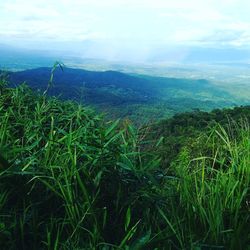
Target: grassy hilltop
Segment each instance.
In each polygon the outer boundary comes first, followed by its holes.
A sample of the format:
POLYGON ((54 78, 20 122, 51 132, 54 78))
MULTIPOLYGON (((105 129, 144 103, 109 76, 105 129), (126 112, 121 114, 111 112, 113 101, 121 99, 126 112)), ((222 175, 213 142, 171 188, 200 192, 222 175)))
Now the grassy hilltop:
POLYGON ((0 249, 197 249, 249 249, 250 239, 249 221, 250 213, 250 130, 249 125, 250 107, 243 107, 232 110, 215 111, 211 113, 186 113, 156 124, 137 129, 127 120, 123 121, 108 122, 91 110, 71 101, 63 101, 32 92, 27 86, 21 85, 16 88, 9 88, 3 79, 0 85, 0 249))

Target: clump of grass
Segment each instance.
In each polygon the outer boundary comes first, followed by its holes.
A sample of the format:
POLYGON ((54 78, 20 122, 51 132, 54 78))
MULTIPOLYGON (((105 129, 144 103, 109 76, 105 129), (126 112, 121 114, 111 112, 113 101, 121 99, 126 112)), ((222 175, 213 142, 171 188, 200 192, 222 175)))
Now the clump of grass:
POLYGON ((179 209, 176 210, 176 216, 183 219, 183 223, 180 224, 181 230, 186 233, 197 246, 204 247, 231 249, 244 249, 249 243, 249 222, 250 217, 248 204, 250 192, 249 193, 250 181, 250 132, 248 124, 244 122, 235 129, 233 134, 231 126, 229 131, 220 126, 211 133, 207 142, 207 147, 211 148, 212 155, 191 159, 189 150, 185 149, 179 157, 179 159, 172 165, 173 171, 177 174, 178 178, 174 184, 178 197, 179 209))
POLYGON ((36 95, 23 84, 15 89, 5 89, 3 94, 0 98, 1 105, 0 114, 0 147, 4 158, 8 160, 10 167, 4 166, 1 173, 1 190, 10 190, 6 207, 1 214, 6 213, 5 225, 9 233, 7 238, 1 242, 8 244, 15 248, 22 245, 24 249, 31 248, 53 248, 67 247, 71 245, 81 247, 87 245, 92 248, 106 244, 107 240, 113 244, 124 246, 131 239, 139 224, 140 218, 136 222, 128 217, 127 210, 133 206, 138 206, 139 190, 152 187, 149 185, 145 185, 147 176, 150 172, 149 167, 153 170, 158 165, 152 162, 156 159, 139 151, 140 143, 137 137, 137 131, 128 124, 122 124, 118 121, 114 123, 106 123, 91 110, 72 102, 62 102, 55 98, 44 99, 44 96, 36 95), (117 230, 116 236, 112 233, 117 230), (127 202, 123 201, 126 196, 127 202))
POLYGON ((235 128, 233 134, 222 127, 217 127, 205 142, 197 138, 199 149, 193 152, 191 148, 182 150, 177 160, 171 164, 170 169, 159 168, 162 164, 157 147, 161 144, 162 138, 157 141, 147 141, 145 134, 148 129, 140 130, 136 129, 127 121, 106 122, 92 110, 70 101, 62 101, 34 93, 24 84, 12 90, 2 83, 0 102, 0 243, 1 249, 215 249, 247 249, 249 242, 249 194, 250 132, 247 122, 235 128))

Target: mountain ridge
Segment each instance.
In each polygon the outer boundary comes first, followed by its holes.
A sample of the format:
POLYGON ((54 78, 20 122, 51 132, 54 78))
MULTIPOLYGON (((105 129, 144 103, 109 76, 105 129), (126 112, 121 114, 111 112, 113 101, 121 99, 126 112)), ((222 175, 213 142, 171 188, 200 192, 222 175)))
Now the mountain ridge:
MULTIPOLYGON (((190 111, 193 109, 199 109, 207 111, 218 108, 234 106, 234 100, 231 95, 219 87, 204 79, 195 80, 193 79, 183 79, 162 77, 158 77, 143 75, 132 75, 113 70, 103 71, 92 71, 80 69, 74 69, 65 67, 62 72, 58 67, 54 72, 53 84, 48 93, 49 95, 60 96, 64 99, 72 99, 93 106, 102 112, 106 112, 114 118, 120 118, 129 117, 136 121, 136 117, 147 116, 145 109, 152 109, 152 113, 146 120, 151 119, 152 114, 157 118, 165 118, 179 112, 190 111)), ((33 89, 44 91, 47 87, 51 74, 51 68, 45 67, 15 72, 8 72, 9 80, 13 87, 25 82, 33 89)))

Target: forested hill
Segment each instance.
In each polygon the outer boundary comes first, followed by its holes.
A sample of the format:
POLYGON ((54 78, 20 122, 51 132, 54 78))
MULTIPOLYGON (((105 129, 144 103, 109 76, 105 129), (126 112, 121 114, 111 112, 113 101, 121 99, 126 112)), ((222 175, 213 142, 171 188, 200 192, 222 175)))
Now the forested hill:
MULTIPOLYGON (((149 94, 153 95, 151 87, 150 82, 146 80, 118 72, 114 71, 110 71, 100 72, 82 70, 78 69, 64 68, 62 72, 59 68, 56 70, 53 81, 54 81, 54 88, 50 91, 54 94, 61 94, 65 97, 72 98, 79 98, 79 93, 75 92, 81 88, 93 89, 106 88, 108 87, 118 89, 120 88, 125 90, 128 89, 133 90, 138 95, 137 91, 141 91, 141 95, 145 94, 149 94)), ((50 78, 51 72, 51 68, 38 68, 19 72, 11 73, 10 78, 11 82, 18 84, 19 83, 25 81, 32 87, 36 88, 45 89, 47 85, 50 78)), ((105 100, 99 100, 99 102, 103 102, 105 100)))
MULTIPOLYGON (((250 122, 250 106, 243 106, 241 107, 236 107, 232 109, 216 109, 211 112, 201 112, 203 111, 188 112, 174 115, 172 118, 160 121, 150 126, 149 138, 154 138, 156 139, 162 137, 163 139, 159 151, 160 152, 165 166, 169 166, 176 157, 184 147, 191 149, 192 146, 196 147, 199 146, 192 143, 201 135, 205 132, 208 137, 219 124, 224 127, 232 133, 240 126, 247 126, 250 122)), ((192 150, 197 152, 197 148, 192 150)), ((202 141, 201 143, 206 143, 206 141, 202 141)))
MULTIPOLYGON (((51 95, 61 95, 62 98, 70 99, 74 99, 83 103, 96 107, 99 111, 103 111, 107 113, 109 117, 117 118, 120 117, 127 117, 135 121, 144 117, 145 120, 157 119, 171 116, 179 112, 190 111, 196 108, 203 110, 208 110, 235 105, 237 102, 231 95, 224 90, 206 80, 199 80, 183 79, 156 77, 137 75, 130 75, 114 71, 98 72, 67 68, 61 71, 58 67, 54 73, 53 86, 48 93, 51 95)), ((35 69, 9 73, 9 79, 11 83, 16 85, 25 82, 34 89, 39 89, 44 90, 47 86, 51 73, 51 68, 39 68, 35 69)))
MULTIPOLYGON (((215 94, 218 89, 207 81, 205 80, 194 80, 143 76, 134 76, 115 71, 107 71, 101 72, 89 71, 78 69, 64 68, 64 70, 57 69, 54 78, 54 88, 51 90, 52 94, 62 94, 63 97, 70 98, 79 98, 79 90, 84 87, 88 94, 93 96, 87 96, 90 98, 90 102, 94 100, 101 103, 111 103, 115 102, 112 98, 108 99, 107 97, 100 98, 94 98, 94 95, 97 94, 98 90, 106 90, 104 94, 110 92, 113 96, 126 97, 126 99, 119 99, 119 102, 130 101, 134 100, 134 102, 148 101, 150 99, 164 97, 164 91, 174 89, 174 90, 191 91, 197 94, 201 91, 207 91, 210 93, 215 94), (96 92, 87 92, 94 89, 96 92), (128 93, 133 95, 129 98, 128 93)), ((26 81, 31 87, 45 89, 50 78, 51 70, 50 68, 39 68, 35 69, 20 72, 10 73, 10 81, 16 84, 26 81)), ((221 95, 221 90, 215 96, 221 95)))

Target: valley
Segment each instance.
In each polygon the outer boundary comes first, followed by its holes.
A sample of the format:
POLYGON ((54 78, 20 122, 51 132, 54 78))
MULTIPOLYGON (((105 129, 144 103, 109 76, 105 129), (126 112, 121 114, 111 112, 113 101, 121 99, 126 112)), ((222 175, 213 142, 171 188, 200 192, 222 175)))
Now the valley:
MULTIPOLYGON (((250 101, 248 93, 248 89, 243 90, 244 85, 236 89, 229 84, 225 88, 225 84, 215 83, 209 80, 187 78, 163 77, 140 74, 132 74, 110 70, 108 71, 91 71, 79 69, 74 69, 66 67, 61 70, 58 66, 53 75, 53 84, 49 90, 48 94, 52 96, 59 96, 63 99, 74 100, 80 103, 90 106, 99 112, 103 112, 108 119, 127 118, 139 125, 161 119, 170 117, 178 113, 195 110, 209 111, 216 108, 223 108, 249 104, 250 101)), ((7 75, 12 86, 21 84, 25 82, 33 89, 43 91, 46 89, 51 75, 51 68, 44 67, 20 71, 3 73, 7 75)))

